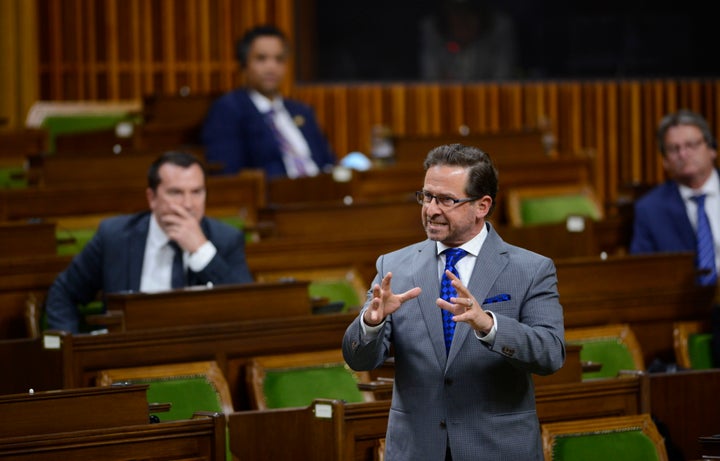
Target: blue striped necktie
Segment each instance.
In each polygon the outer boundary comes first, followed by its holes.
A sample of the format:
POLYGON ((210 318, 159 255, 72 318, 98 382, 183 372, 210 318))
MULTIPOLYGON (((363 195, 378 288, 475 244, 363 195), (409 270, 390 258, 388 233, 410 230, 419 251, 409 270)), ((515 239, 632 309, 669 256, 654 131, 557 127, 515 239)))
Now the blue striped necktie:
POLYGON ((707 272, 698 276, 698 283, 703 286, 714 285, 717 283, 717 272, 715 259, 714 242, 712 233, 704 204, 706 196, 707 195, 703 194, 690 198, 697 203, 697 242, 696 265, 697 269, 707 272))
MULTIPOLYGON (((446 257, 445 270, 448 270, 459 278, 459 274, 454 265, 468 253, 464 250, 459 248, 449 248, 443 252, 446 257)), ((441 309, 446 350, 448 354, 451 345, 455 327, 455 322, 452 320, 453 314, 443 309, 441 309)), ((441 298, 449 302, 451 297, 456 297, 457 294, 455 289, 451 284, 451 279, 443 272, 441 283, 441 298)))

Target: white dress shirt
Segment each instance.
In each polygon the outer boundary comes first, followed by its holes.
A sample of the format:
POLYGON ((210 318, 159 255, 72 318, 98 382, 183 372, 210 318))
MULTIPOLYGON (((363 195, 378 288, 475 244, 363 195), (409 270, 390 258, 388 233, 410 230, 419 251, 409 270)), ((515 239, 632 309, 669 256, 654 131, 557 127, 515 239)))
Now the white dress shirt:
POLYGON ((248 95, 260 113, 264 114, 272 109, 274 113, 273 119, 276 126, 282 135, 292 147, 294 154, 283 152, 283 161, 288 177, 295 178, 300 175, 292 157, 293 154, 303 162, 306 175, 311 176, 316 176, 319 172, 319 168, 312 159, 310 150, 307 142, 299 128, 283 104, 283 99, 279 96, 272 101, 256 91, 250 91, 248 95))
MULTIPOLYGON (((174 250, 169 244, 169 239, 158 223, 154 214, 150 218, 149 229, 145 247, 141 277, 140 292, 149 293, 171 290, 171 278, 174 255, 174 250)), ((217 252, 216 248, 209 240, 197 250, 191 254, 186 251, 183 252, 184 267, 193 271, 198 272, 204 269, 217 252)))

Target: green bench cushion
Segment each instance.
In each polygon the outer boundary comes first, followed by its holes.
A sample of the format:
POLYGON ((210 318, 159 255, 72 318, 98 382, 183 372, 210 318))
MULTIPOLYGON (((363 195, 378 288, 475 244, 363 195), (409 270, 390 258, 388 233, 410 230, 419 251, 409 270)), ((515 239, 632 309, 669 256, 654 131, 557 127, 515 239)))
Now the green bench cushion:
POLYGON ((712 333, 696 333, 690 335, 688 339, 688 352, 690 359, 692 369, 708 369, 713 368, 712 349, 711 343, 712 337, 712 333))
POLYGON ((587 372, 582 375, 583 379, 615 377, 620 370, 632 370, 636 368, 632 355, 628 348, 622 343, 615 338, 600 338, 583 341, 571 341, 572 344, 581 344, 580 359, 583 361, 589 361, 602 364, 601 370, 592 372, 587 372))
POLYGON ((91 228, 87 229, 75 229, 71 230, 63 229, 56 230, 56 238, 58 242, 57 249, 57 255, 74 255, 79 253, 95 234, 96 230, 95 228, 91 228))
POLYGON ((327 280, 325 281, 312 281, 309 285, 308 290, 311 298, 326 298, 331 302, 341 302, 345 305, 342 310, 344 312, 351 308, 357 307, 361 304, 357 294, 351 283, 346 280, 327 280))
POLYGON ((571 435, 556 438, 553 447, 553 456, 552 461, 635 461, 639 460, 646 461, 659 460, 655 446, 650 438, 639 429, 625 431, 571 435))
POLYGON ((41 125, 48 130, 48 150, 55 153, 55 137, 60 134, 86 132, 105 130, 114 128, 118 123, 129 119, 128 114, 124 112, 116 113, 90 114, 56 115, 46 116, 41 125))
POLYGON ((263 385, 267 408, 277 408, 307 406, 311 404, 314 399, 318 398, 337 399, 352 403, 364 401, 361 391, 357 387, 358 382, 350 370, 343 364, 334 364, 322 367, 272 370, 267 370, 263 385))
POLYGON ((526 198, 522 200, 521 207, 522 222, 525 224, 543 224, 561 222, 565 220, 570 215, 576 215, 587 216, 595 220, 599 220, 600 216, 591 200, 585 196, 554 196, 551 197, 526 198))

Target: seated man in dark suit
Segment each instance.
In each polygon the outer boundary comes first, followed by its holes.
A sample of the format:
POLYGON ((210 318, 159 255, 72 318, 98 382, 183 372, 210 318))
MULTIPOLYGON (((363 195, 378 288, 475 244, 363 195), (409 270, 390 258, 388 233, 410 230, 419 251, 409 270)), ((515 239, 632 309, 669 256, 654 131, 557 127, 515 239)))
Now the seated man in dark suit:
MULTIPOLYGON (((687 110, 681 110, 667 115, 660 121, 657 132, 657 141, 668 180, 656 186, 639 199, 634 206, 633 234, 629 250, 633 254, 664 252, 695 251, 698 274, 697 283, 706 286, 716 286, 720 255, 720 175, 717 168, 717 143, 706 120, 700 114, 687 110)), ((716 366, 720 366, 720 306, 714 305, 712 312, 713 334, 713 359, 716 366)))
POLYGON ((259 26, 247 32, 237 45, 237 55, 246 80, 246 87, 230 91, 214 102, 207 114, 202 131, 202 141, 207 161, 218 164, 222 173, 233 174, 243 169, 264 169, 268 178, 314 176, 331 168, 335 164, 336 158, 318 125, 311 107, 297 101, 281 98, 280 86, 286 72, 289 47, 285 35, 278 29, 272 26, 259 26))
POLYGON ((149 168, 147 195, 150 211, 108 218, 101 223, 93 238, 73 260, 68 268, 58 276, 49 290, 46 305, 48 328, 79 332, 80 314, 77 308, 96 299, 98 292, 153 292, 195 285, 246 283, 252 281, 245 257, 243 233, 227 224, 204 216, 206 195, 205 182, 205 169, 196 157, 184 152, 168 152, 158 158, 149 168))

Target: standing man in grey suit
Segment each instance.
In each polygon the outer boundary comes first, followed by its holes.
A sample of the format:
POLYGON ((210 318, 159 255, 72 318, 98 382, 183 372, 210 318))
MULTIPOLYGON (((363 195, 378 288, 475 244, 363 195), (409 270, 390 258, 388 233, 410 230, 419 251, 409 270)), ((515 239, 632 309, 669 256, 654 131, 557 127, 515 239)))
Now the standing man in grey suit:
POLYGON ((417 193, 427 240, 378 257, 377 274, 361 313, 347 328, 342 344, 345 360, 354 370, 369 370, 379 367, 394 349, 395 375, 386 439, 386 460, 468 461, 473 460, 543 460, 532 373, 546 376, 560 369, 565 359, 563 313, 558 296, 556 270, 551 259, 505 243, 486 219, 492 213, 498 188, 497 172, 488 155, 474 147, 457 144, 440 146, 429 152, 424 164, 426 172, 423 189, 417 193), (446 254, 461 253, 453 270, 446 270, 446 254))
POLYGON ((148 185, 146 193, 150 211, 114 217, 104 220, 91 240, 73 260, 68 268, 58 276, 49 290, 46 305, 48 327, 75 333, 79 332, 80 316, 78 306, 94 301, 98 293, 131 292, 153 292, 194 285, 244 283, 253 281, 245 257, 243 233, 227 224, 204 216, 206 196, 204 167, 195 156, 182 152, 168 152, 156 159, 148 170, 148 185), (181 251, 182 263, 179 284, 172 285, 175 251, 181 251))

